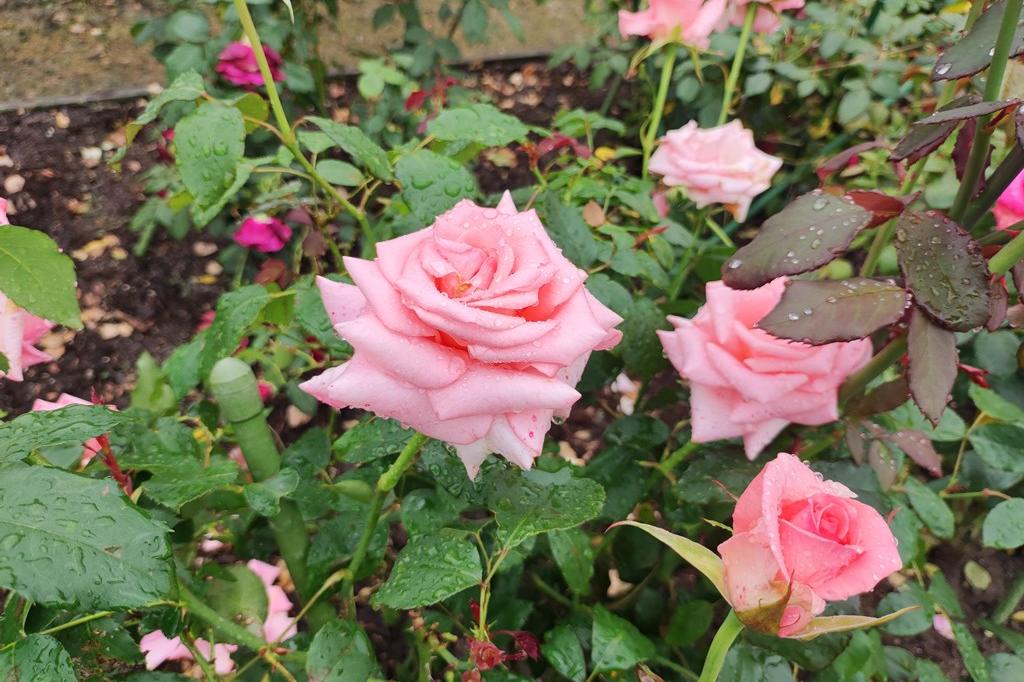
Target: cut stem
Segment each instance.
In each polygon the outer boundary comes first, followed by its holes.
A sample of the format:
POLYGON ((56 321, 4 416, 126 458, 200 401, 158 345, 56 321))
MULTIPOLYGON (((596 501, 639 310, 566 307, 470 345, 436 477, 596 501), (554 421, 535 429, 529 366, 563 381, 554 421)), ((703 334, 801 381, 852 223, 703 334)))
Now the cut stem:
POLYGON ((729 650, 737 637, 743 629, 743 625, 732 609, 718 630, 711 644, 698 682, 716 682, 719 676, 729 650))
POLYGON ((749 42, 756 13, 761 5, 757 2, 750 2, 747 8, 735 56, 729 71, 723 95, 723 100, 717 125, 724 125, 729 114, 731 101, 740 75, 747 46, 749 42))
POLYGON ((647 179, 649 163, 659 131, 676 58, 677 47, 673 42, 665 46, 665 58, 663 63, 660 81, 649 123, 642 141, 643 155, 642 176, 647 179))

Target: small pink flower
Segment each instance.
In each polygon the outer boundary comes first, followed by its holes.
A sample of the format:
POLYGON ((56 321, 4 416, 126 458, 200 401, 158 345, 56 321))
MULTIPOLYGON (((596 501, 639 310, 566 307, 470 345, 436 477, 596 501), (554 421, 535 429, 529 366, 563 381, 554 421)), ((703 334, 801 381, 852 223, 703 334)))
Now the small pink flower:
POLYGON ((935 613, 933 617, 933 627, 940 635, 949 640, 955 641, 955 635, 952 629, 952 624, 949 618, 945 614, 939 613, 935 613))
MULTIPOLYGON (((791 590, 776 632, 783 637, 798 635, 814 617, 824 610, 826 601, 838 601, 868 591, 902 566, 894 536, 882 516, 874 508, 854 500, 855 494, 840 483, 825 480, 792 454, 780 453, 774 461, 768 462, 738 499, 733 516, 733 536, 717 548, 723 560, 726 597, 741 618, 757 609, 777 603, 791 590)), ((766 624, 770 632, 776 624, 766 624)))
POLYGON ((723 29, 730 23, 736 26, 743 26, 748 5, 753 2, 758 4, 752 28, 757 33, 772 33, 780 29, 781 23, 779 16, 783 11, 803 8, 806 0, 731 0, 730 9, 727 13, 727 19, 719 24, 719 30, 723 29))
MULTIPOLYGON (((92 405, 93 403, 63 392, 56 401, 49 401, 42 399, 36 399, 32 406, 32 411, 49 411, 56 410, 71 405, 92 405)), ((84 451, 80 463, 83 467, 101 451, 101 446, 98 439, 94 438, 84 442, 84 451)), ((107 406, 111 409, 116 411, 116 407, 112 406, 107 406)))
POLYGON ((1024 219, 1024 172, 1021 172, 1003 192, 998 199, 993 210, 996 221, 997 229, 1005 229, 1024 219))
POLYGON ((272 399, 275 393, 273 385, 265 381, 259 381, 257 385, 261 400, 265 403, 272 399))
MULTIPOLYGON (((232 84, 250 89, 263 85, 265 80, 260 72, 254 50, 248 43, 238 41, 230 43, 220 53, 216 71, 232 84)), ((284 81, 284 75, 281 70, 282 60, 281 56, 271 47, 264 45, 263 50, 274 81, 284 81)))
POLYGON ((241 246, 254 249, 263 253, 273 253, 282 250, 292 235, 292 228, 279 219, 267 216, 257 216, 246 218, 234 235, 234 241, 241 246))
POLYGON ((0 292, 0 353, 7 359, 9 367, 7 372, 0 371, 0 377, 20 382, 24 379, 23 370, 34 365, 51 360, 49 355, 34 347, 53 327, 52 323, 37 317, 22 309, 0 292))
MULTIPOLYGON (((167 661, 194 661, 193 656, 186 646, 182 643, 180 637, 169 638, 160 630, 145 634, 140 641, 140 650, 145 656, 145 663, 147 670, 154 670, 167 661)), ((232 672, 235 667, 230 655, 239 649, 237 645, 229 644, 216 644, 213 648, 213 654, 211 658, 210 643, 202 639, 195 639, 195 647, 204 658, 214 663, 215 672, 220 675, 226 675, 232 672)))
POLYGON ((281 568, 259 560, 253 559, 247 562, 247 567, 257 575, 263 583, 267 592, 268 605, 267 616, 263 624, 263 631, 264 639, 268 642, 274 642, 287 640, 296 634, 296 629, 289 612, 292 607, 292 603, 282 588, 276 584, 281 572, 281 568))
POLYGON ((692 320, 669 316, 675 330, 658 332, 667 356, 682 377, 690 382, 693 442, 705 442, 742 436, 747 457, 752 460, 790 423, 813 425, 825 424, 838 419, 837 390, 845 378, 869 361, 872 351, 871 342, 866 339, 815 346, 777 338, 756 327, 757 323, 774 308, 783 295, 787 278, 779 278, 761 287, 751 290, 733 290, 719 280, 706 285, 706 302, 692 320))
POLYGON ((709 36, 716 31, 727 9, 727 0, 650 0, 650 8, 637 12, 619 11, 619 30, 622 37, 635 36, 645 36, 653 41, 676 40, 701 49, 706 49, 709 44, 709 36))
POLYGON ((734 120, 727 124, 713 128, 700 129, 695 121, 691 121, 681 128, 667 133, 650 159, 650 171, 662 175, 665 185, 682 187, 699 208, 714 204, 723 204, 739 223, 745 220, 751 202, 756 196, 770 187, 772 178, 782 165, 782 160, 760 151, 755 145, 752 132, 744 127, 740 121, 734 120))

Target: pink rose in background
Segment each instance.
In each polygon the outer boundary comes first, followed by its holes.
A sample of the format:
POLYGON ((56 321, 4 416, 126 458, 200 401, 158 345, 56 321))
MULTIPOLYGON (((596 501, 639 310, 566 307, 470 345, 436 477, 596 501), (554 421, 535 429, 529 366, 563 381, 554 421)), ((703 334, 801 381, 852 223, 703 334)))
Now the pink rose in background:
POLYGON ((726 597, 742 620, 745 612, 776 603, 784 597, 789 586, 793 588, 778 625, 778 634, 783 637, 799 634, 813 617, 824 610, 825 602, 840 600, 871 590, 881 580, 901 568, 902 564, 893 534, 883 518, 874 508, 854 500, 855 494, 840 483, 825 480, 792 454, 780 453, 776 459, 766 464, 738 499, 733 516, 733 536, 717 548, 723 559, 726 597))
MULTIPOLYGON (((56 410, 71 405, 92 405, 93 403, 66 393, 61 393, 56 401, 49 401, 42 399, 36 399, 31 407, 32 411, 49 411, 56 410)), ((98 439, 94 438, 84 442, 84 450, 80 464, 84 466, 101 451, 101 446, 98 439)), ((111 409, 117 411, 115 407, 109 406, 111 409)))
POLYGON ((282 250, 292 235, 292 228, 279 219, 267 216, 253 216, 245 219, 234 235, 234 241, 241 246, 254 249, 263 253, 273 253, 282 250))
POLYGON ((245 565, 258 576, 266 589, 268 605, 267 616, 262 626, 263 637, 268 642, 277 642, 286 640, 294 636, 297 631, 292 618, 289 614, 292 604, 281 586, 275 584, 281 573, 280 567, 255 559, 251 559, 245 565))
POLYGON ((6 225, 10 224, 7 214, 8 202, 4 197, 0 197, 0 225, 6 225))
POLYGON ((686 44, 705 50, 709 44, 709 36, 716 30, 727 8, 727 0, 650 0, 649 8, 638 12, 619 11, 619 31, 623 38, 630 36, 643 36, 655 41, 679 39, 686 44))
POLYGON ((1021 172, 1003 192, 996 202, 993 211, 998 229, 1005 229, 1024 219, 1024 172, 1021 172))
MULTIPOLYGON (((259 70, 257 60, 252 46, 244 42, 232 42, 223 49, 219 56, 216 71, 232 84, 250 89, 264 84, 264 79, 259 70)), ((284 81, 284 75, 281 70, 282 60, 281 56, 271 47, 264 45, 263 50, 274 81, 284 81)))
POLYGON ((751 200, 770 187, 772 178, 782 165, 782 160, 760 151, 754 143, 752 131, 744 128, 740 121, 734 120, 727 124, 709 129, 700 129, 695 121, 691 121, 681 128, 667 133, 652 156, 650 162, 650 171, 662 175, 665 185, 682 187, 699 208, 713 204, 723 204, 739 223, 745 220, 751 200))
POLYGON ((526 469, 539 454, 553 416, 565 417, 579 396, 574 388, 592 351, 612 348, 622 336, 614 328, 622 319, 599 302, 582 285, 587 275, 569 262, 554 244, 533 210, 519 213, 507 192, 496 209, 484 208, 464 199, 424 230, 377 244, 377 260, 345 259, 355 286, 319 279, 323 301, 336 330, 356 350, 351 360, 304 383, 302 389, 335 408, 353 406, 398 420, 428 436, 454 445, 472 478, 489 453, 497 453, 526 469))
MULTIPOLYGON (((145 656, 145 665, 148 670, 154 670, 167 661, 194 661, 193 656, 186 646, 182 643, 180 637, 169 638, 160 630, 145 634, 140 640, 140 650, 145 656)), ((218 675, 226 675, 232 672, 236 666, 230 655, 238 649, 237 644, 214 644, 212 658, 209 641, 201 639, 195 639, 195 647, 206 660, 213 662, 215 671, 218 675)))
POLYGON ((758 5, 752 28, 757 33, 772 33, 780 29, 781 23, 779 16, 783 11, 803 8, 806 0, 731 0, 730 9, 727 21, 720 24, 719 29, 724 29, 727 23, 731 23, 736 26, 743 26, 748 6, 752 2, 758 5))
POLYGON ((734 290, 717 280, 706 285, 706 303, 692 320, 669 316, 675 330, 658 332, 667 356, 682 377, 690 381, 692 422, 692 439, 697 443, 742 436, 747 457, 753 459, 790 423, 819 425, 838 419, 837 398, 838 388, 848 375, 862 367, 871 358, 872 346, 868 339, 815 346, 777 338, 754 326, 781 300, 787 278, 779 278, 761 287, 751 290, 734 290))
POLYGON ((23 369, 52 359, 49 355, 34 347, 49 331, 53 326, 51 323, 35 316, 20 308, 0 292, 0 353, 6 357, 9 365, 7 372, 0 371, 0 378, 6 378, 15 381, 23 381, 23 369))

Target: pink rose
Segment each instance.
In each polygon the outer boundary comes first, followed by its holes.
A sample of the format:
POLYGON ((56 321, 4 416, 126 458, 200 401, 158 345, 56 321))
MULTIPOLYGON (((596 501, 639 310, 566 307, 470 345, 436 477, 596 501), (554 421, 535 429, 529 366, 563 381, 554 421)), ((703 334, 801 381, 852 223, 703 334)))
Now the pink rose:
POLYGON ((727 8, 727 0, 650 0, 650 8, 637 12, 619 11, 619 31, 623 38, 630 36, 643 36, 655 41, 666 40, 679 40, 684 43, 705 50, 709 44, 709 36, 716 30, 727 8))
MULTIPOLYGON (((873 589, 876 584, 902 566, 894 536, 883 518, 874 508, 854 500, 855 494, 840 483, 825 480, 792 454, 780 453, 776 459, 766 464, 738 499, 733 516, 733 536, 717 548, 723 560, 726 597, 741 619, 756 617, 755 609, 779 603, 791 586, 791 592, 778 624, 778 634, 784 637, 799 634, 814 616, 822 612, 826 601, 841 600, 873 589)), ((760 624, 771 632, 776 623, 760 624)))
MULTIPOLYGON (((216 70, 220 74, 228 81, 235 85, 249 89, 263 85, 265 80, 259 70, 257 60, 252 46, 244 42, 232 42, 224 48, 220 54, 216 70)), ((264 45, 263 50, 274 81, 284 81, 284 75, 281 70, 282 60, 281 56, 271 47, 264 45)))
POLYGON ((267 216, 257 216, 246 218, 234 235, 234 241, 241 246, 254 249, 263 253, 273 253, 282 250, 292 235, 292 228, 279 219, 267 216))
MULTIPOLYGON (((168 638, 159 630, 144 635, 140 641, 140 650, 145 656, 145 663, 147 670, 154 670, 166 661, 194 661, 193 656, 186 646, 182 643, 180 637, 168 638)), ((215 672, 219 675, 226 675, 232 672, 235 666, 230 654, 238 650, 238 645, 218 643, 214 645, 212 658, 209 642, 203 639, 195 639, 195 647, 206 660, 214 663, 215 672)))
POLYGON ((718 29, 724 29, 727 24, 731 23, 736 26, 743 26, 748 5, 752 2, 759 4, 752 27, 755 32, 764 33, 772 33, 778 30, 782 24, 779 17, 782 11, 803 8, 806 0, 732 0, 730 13, 727 20, 719 24, 718 29))
MULTIPOLYGON (((92 403, 72 395, 65 393, 61 393, 56 401, 49 401, 42 399, 36 399, 31 407, 32 411, 49 411, 56 410, 71 405, 91 405, 92 403)), ((84 466, 96 456, 101 450, 101 446, 98 439, 94 438, 84 442, 84 449, 80 464, 84 466)), ((109 406, 111 410, 116 410, 114 406, 109 406)))
POLYGON ((1021 172, 1003 192, 996 202, 993 211, 998 229, 1005 229, 1012 226, 1018 222, 1024 220, 1024 172, 1021 172))
POLYGON ((662 175, 665 185, 684 187, 688 197, 700 208, 716 203, 725 205, 739 223, 745 220, 752 199, 770 187, 772 177, 782 166, 783 161, 761 151, 755 146, 752 132, 744 128, 741 122, 734 120, 727 124, 709 129, 700 129, 695 121, 691 121, 681 128, 667 133, 652 156, 650 162, 650 171, 662 175))
POLYGON ((258 576, 266 589, 268 605, 267 610, 267 615, 262 627, 263 637, 268 642, 277 642, 286 640, 294 636, 297 631, 292 618, 289 614, 292 604, 281 586, 275 584, 281 573, 281 568, 256 559, 251 559, 246 564, 249 569, 258 576))
POLYGON ((0 353, 7 359, 9 367, 6 373, 0 370, 0 377, 19 382, 23 380, 23 370, 34 365, 51 360, 49 355, 35 348, 34 344, 38 343, 49 331, 53 326, 51 323, 35 316, 20 308, 0 292, 0 353))
POLYGON ((507 192, 496 209, 484 208, 464 199, 424 230, 377 244, 377 260, 344 259, 355 286, 319 279, 324 303, 338 334, 355 348, 353 359, 306 382, 301 388, 336 409, 353 405, 401 421, 428 436, 453 444, 472 478, 487 455, 495 452, 526 469, 538 455, 553 416, 565 417, 580 395, 574 390, 591 351, 612 348, 622 336, 614 327, 622 320, 593 297, 583 285, 586 275, 567 260, 549 237, 534 210, 519 213, 507 192))
POLYGON ((837 392, 842 382, 870 359, 873 348, 867 339, 816 346, 777 338, 754 326, 781 300, 787 278, 779 278, 761 287, 751 290, 734 290, 717 280, 706 285, 706 303, 692 320, 669 316, 675 330, 658 332, 668 358, 683 378, 690 381, 693 441, 704 442, 742 436, 747 457, 753 459, 790 423, 819 425, 838 419, 837 392))
POLYGON ((8 201, 4 198, 0 196, 0 225, 9 225, 10 223, 7 215, 8 201))

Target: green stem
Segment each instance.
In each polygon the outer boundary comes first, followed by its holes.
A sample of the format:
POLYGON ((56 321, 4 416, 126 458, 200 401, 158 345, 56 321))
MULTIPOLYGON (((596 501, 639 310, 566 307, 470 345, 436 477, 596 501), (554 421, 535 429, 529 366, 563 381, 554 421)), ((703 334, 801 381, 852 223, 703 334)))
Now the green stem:
MULTIPOLYGON (((210 374, 209 385, 220 406, 223 416, 233 427, 236 438, 254 480, 258 482, 272 477, 280 471, 280 457, 275 440, 263 412, 263 403, 259 393, 256 378, 248 364, 236 358, 224 358, 216 364, 210 374)), ((306 556, 309 544, 304 521, 297 505, 293 500, 281 499, 279 514, 269 519, 269 523, 293 581, 304 602, 312 593, 306 566, 306 556)), ((309 622, 316 630, 334 617, 333 611, 327 604, 319 603, 310 613, 309 622)))
MULTIPOLYGON (((986 81, 984 101, 993 101, 999 98, 1013 41, 1024 0, 1007 0, 986 81)), ((962 220, 969 201, 974 195, 978 182, 983 172, 988 156, 991 133, 988 128, 992 116, 985 116, 978 119, 975 137, 962 179, 950 215, 952 219, 958 222, 962 220)))
POLYGON ((217 635, 227 642, 238 644, 257 652, 265 648, 267 643, 246 628, 223 616, 206 604, 204 600, 193 593, 179 580, 178 591, 182 604, 191 615, 203 621, 211 627, 217 635))
POLYGON ((883 348, 861 369, 849 377, 840 388, 838 397, 840 405, 844 404, 850 399, 860 394, 867 387, 869 383, 883 372, 903 355, 907 348, 907 339, 905 333, 891 341, 883 348))
POLYGON ((992 615, 992 619, 996 622, 1001 624, 1005 623, 1016 610, 1019 603, 1024 596, 1024 574, 1018 574, 1005 596, 997 606, 992 615))
POLYGON ((1006 273, 1024 257, 1024 231, 1022 231, 989 260, 989 271, 995 275, 1002 275, 1006 273))
POLYGON ((642 142, 643 154, 642 176, 648 178, 648 171, 649 163, 659 131, 676 58, 677 48, 675 44, 671 43, 665 47, 665 57, 662 68, 660 81, 649 123, 642 142))
POLYGON ((313 181, 358 222, 363 233, 366 248, 371 252, 376 241, 376 237, 364 213, 339 193, 336 188, 324 179, 300 150, 296 135, 286 114, 270 68, 264 52, 261 40, 245 0, 232 0, 244 32, 250 43, 265 85, 271 108, 278 126, 282 141, 295 158, 311 177, 313 181))
POLYGON ((698 682, 716 682, 718 678, 729 650, 736 638, 744 627, 734 611, 730 610, 728 615, 718 630, 711 644, 698 682))
POLYGON ((860 274, 863 277, 871 277, 874 273, 877 267, 879 259, 883 250, 890 240, 896 224, 896 220, 890 220, 884 225, 878 228, 861 269, 860 274))
POLYGON ((1024 169, 1024 148, 1015 143, 1010 151, 988 179, 983 190, 969 206, 964 215, 962 225, 966 230, 970 231, 995 203, 1003 192, 1024 169))
POLYGON ((348 573, 343 580, 341 591, 351 607, 354 582, 365 558, 375 529, 377 525, 386 495, 394 489, 407 469, 411 466, 415 457, 428 438, 422 434, 415 433, 393 464, 379 477, 370 502, 370 508, 358 543, 348 567, 348 573))
POLYGON ((748 5, 737 48, 727 79, 723 96, 723 100, 717 125, 724 125, 728 116, 731 102, 742 68, 743 61, 750 38, 755 17, 761 3, 752 2, 748 5))

